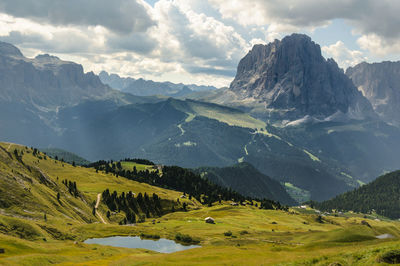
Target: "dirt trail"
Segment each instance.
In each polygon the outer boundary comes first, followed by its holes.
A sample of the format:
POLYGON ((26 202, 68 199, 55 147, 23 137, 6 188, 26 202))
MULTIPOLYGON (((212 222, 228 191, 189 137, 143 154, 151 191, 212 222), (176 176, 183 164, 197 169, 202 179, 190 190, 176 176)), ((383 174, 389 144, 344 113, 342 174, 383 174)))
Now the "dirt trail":
POLYGON ((95 209, 96 213, 100 219, 104 224, 107 224, 107 222, 106 222, 98 211, 99 210, 97 210, 100 203, 101 198, 101 194, 100 192, 97 196, 97 200, 96 202, 95 209))

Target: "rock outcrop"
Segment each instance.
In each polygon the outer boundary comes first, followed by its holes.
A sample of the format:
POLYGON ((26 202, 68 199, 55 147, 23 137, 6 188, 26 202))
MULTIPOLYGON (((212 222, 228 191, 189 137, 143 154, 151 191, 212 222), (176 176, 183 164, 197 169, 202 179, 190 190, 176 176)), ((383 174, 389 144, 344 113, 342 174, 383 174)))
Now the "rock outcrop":
POLYGON ((103 84, 98 77, 92 72, 84 73, 82 66, 72 62, 62 61, 58 57, 47 55, 40 55, 32 59, 24 57, 18 48, 8 43, 0 42, 0 101, 6 102, 27 104, 43 110, 55 110, 57 107, 74 105, 88 99, 101 99, 112 93, 113 90, 108 86, 103 84))
POLYGON ((303 118, 308 115, 318 119, 325 119, 340 112, 350 119, 362 119, 374 117, 375 113, 367 99, 359 92, 350 79, 346 76, 333 59, 326 60, 321 54, 320 46, 312 41, 309 36, 298 34, 294 34, 284 38, 280 41, 276 40, 268 45, 255 45, 249 53, 239 62, 236 76, 227 92, 229 96, 226 100, 245 105, 262 104, 265 112, 269 114, 269 118, 274 119, 291 121, 303 118))
POLYGON ((393 62, 385 61, 387 62, 369 64, 365 62, 359 64, 353 67, 347 69, 346 73, 352 80, 355 85, 372 104, 375 111, 379 114, 382 119, 391 124, 398 126, 400 126, 400 62, 393 62))

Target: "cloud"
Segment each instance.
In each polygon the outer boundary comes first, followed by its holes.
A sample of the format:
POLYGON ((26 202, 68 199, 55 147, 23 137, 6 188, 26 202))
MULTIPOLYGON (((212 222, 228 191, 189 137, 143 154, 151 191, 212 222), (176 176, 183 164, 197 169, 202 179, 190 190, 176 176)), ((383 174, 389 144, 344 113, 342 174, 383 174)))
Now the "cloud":
POLYGON ((139 0, 115 0, 113 1, 107 0, 41 0, 2 0, 0 3, 0 12, 6 13, 15 17, 25 18, 42 23, 47 23, 60 26, 73 25, 80 26, 84 25, 89 26, 95 26, 100 25, 119 33, 141 32, 145 31, 156 23, 151 18, 148 13, 147 7, 139 0))
POLYGON ((127 35, 122 36, 110 33, 105 43, 109 48, 110 50, 121 51, 130 51, 135 52, 141 54, 148 54, 156 48, 157 44, 157 40, 155 39, 146 32, 145 33, 139 32, 141 33, 131 33, 127 35))
POLYGON ((400 1, 390 0, 334 0, 305 0, 301 1, 295 0, 283 0, 279 1, 271 0, 249 0, 245 1, 235 0, 228 1, 220 0, 208 0, 219 11, 223 18, 235 20, 242 25, 246 26, 257 25, 257 26, 268 25, 268 40, 278 37, 282 37, 282 33, 286 33, 304 30, 304 29, 313 31, 316 28, 328 25, 333 19, 343 19, 348 23, 353 26, 355 34, 362 35, 359 41, 366 49, 373 53, 386 54, 392 51, 400 52, 400 50, 397 44, 400 40, 400 31, 397 29, 400 24, 400 1), (366 40, 374 41, 372 45, 367 45, 366 40))
POLYGON ((323 46, 322 49, 323 52, 326 56, 331 57, 337 62, 339 66, 345 69, 350 66, 353 66, 363 61, 366 61, 367 59, 363 54, 361 51, 348 49, 342 41, 337 41, 336 43, 329 46, 323 46))
POLYGON ((35 49, 39 52, 52 53, 85 53, 93 51, 105 51, 102 47, 102 35, 98 33, 102 30, 95 27, 89 28, 67 27, 57 27, 50 25, 44 25, 24 19, 17 19, 0 13, 0 28, 5 29, 0 32, 0 39, 3 41, 8 42, 23 48, 35 49))
POLYGON ((194 11, 191 4, 196 2, 198 7, 201 3, 197 1, 174 1, 161 0, 155 4, 153 15, 157 22, 157 26, 149 31, 154 33, 154 38, 158 39, 159 49, 153 53, 166 62, 177 62, 187 71, 192 74, 203 73, 232 76, 236 69, 236 64, 249 48, 249 44, 241 35, 236 32, 234 27, 227 25, 213 17, 194 11))
POLYGON ((233 76, 236 74, 236 70, 232 69, 220 69, 213 67, 204 67, 192 65, 189 65, 185 67, 185 69, 194 74, 201 73, 216 75, 221 76, 233 76))
POLYGON ((382 37, 375 34, 369 34, 361 36, 357 41, 357 42, 362 49, 370 51, 373 55, 383 57, 389 54, 400 54, 400 39, 395 39, 391 38, 387 39, 383 38, 382 37))
POLYGON ((164 31, 164 34, 168 35, 172 42, 179 44, 175 49, 180 49, 184 56, 194 57, 203 59, 224 58, 231 58, 236 56, 237 52, 241 53, 246 48, 246 41, 237 33, 233 27, 228 26, 214 18, 201 13, 197 13, 187 7, 184 1, 172 1, 161 0, 155 6, 155 10, 159 27, 158 33, 164 31))
POLYGON ((98 72, 104 69, 125 76, 141 77, 160 81, 165 80, 210 84, 225 86, 229 84, 235 73, 238 62, 251 48, 254 44, 271 42, 293 32, 311 32, 318 28, 327 26, 335 19, 343 19, 352 29, 361 51, 348 49, 344 43, 348 44, 347 39, 322 47, 324 54, 334 58, 342 68, 366 59, 372 54, 383 56, 400 51, 400 31, 396 30, 400 22, 400 4, 392 0, 375 1, 371 0, 280 0, 250 0, 246 1, 234 0, 160 0, 151 6, 142 0, 13 0, 2 0, 0 4, 0 39, 18 45, 27 56, 34 56, 40 53, 52 53, 64 59, 84 64, 85 70, 98 72))
POLYGON ((228 2, 223 0, 209 0, 209 2, 217 8, 223 17, 234 19, 243 25, 273 25, 277 28, 284 28, 293 25, 297 27, 312 27, 326 25, 331 19, 336 18, 339 11, 343 14, 352 12, 346 9, 350 6, 352 1, 340 0, 336 1, 326 0, 306 0, 302 1, 290 0, 283 0, 279 1, 269 0, 250 0, 246 1, 232 0, 228 2))

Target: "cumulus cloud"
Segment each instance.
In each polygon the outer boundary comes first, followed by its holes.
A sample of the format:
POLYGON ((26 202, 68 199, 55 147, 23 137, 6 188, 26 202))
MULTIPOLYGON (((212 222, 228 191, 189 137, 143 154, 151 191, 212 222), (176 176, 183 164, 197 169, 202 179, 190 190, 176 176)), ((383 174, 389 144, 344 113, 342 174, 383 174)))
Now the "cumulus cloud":
POLYGON ((235 71, 237 62, 246 52, 250 45, 237 33, 233 27, 227 25, 213 17, 194 11, 187 1, 173 1, 161 0, 154 5, 153 17, 158 21, 157 26, 150 31, 155 31, 154 35, 159 41, 160 46, 157 55, 166 61, 179 61, 184 69, 191 73, 208 73, 214 75, 227 75, 231 76, 235 71))
POLYGON ((323 52, 327 57, 331 57, 335 59, 335 60, 341 68, 345 69, 350 66, 353 66, 363 61, 366 61, 367 59, 363 54, 361 51, 348 49, 342 41, 337 41, 336 43, 329 46, 325 46, 321 48, 323 52))
POLYGON ((281 37, 278 33, 296 31, 303 29, 314 30, 315 28, 328 25, 332 19, 344 19, 354 27, 354 32, 363 36, 359 41, 364 47, 373 53, 379 52, 381 54, 395 50, 399 53, 400 49, 396 43, 400 41, 400 31, 397 29, 400 24, 400 1, 390 0, 383 0, 379 1, 373 0, 305 0, 301 1, 295 0, 283 0, 279 1, 271 0, 250 0, 246 1, 234 0, 229 1, 219 0, 208 0, 216 8, 217 8, 223 17, 235 20, 244 25, 269 25, 268 32, 273 36, 277 36, 281 37), (366 40, 374 41, 373 45, 367 45, 366 40), (373 49, 378 47, 378 51, 373 49))
POLYGON ((391 38, 387 39, 377 35, 378 34, 368 34, 362 36, 358 38, 357 42, 362 49, 370 51, 373 55, 378 56, 385 56, 392 53, 396 54, 400 54, 400 39, 395 39, 391 38))
POLYGON ((38 51, 49 53, 53 52, 60 53, 81 53, 93 51, 97 51, 102 52, 102 35, 99 34, 102 30, 98 28, 60 27, 49 25, 44 25, 25 19, 14 18, 3 14, 4 15, 0 15, 0 28, 4 29, 0 33, 0 40, 8 42, 17 45, 22 48, 36 49, 38 51))
POLYGON ((122 33, 139 32, 145 31, 155 23, 148 14, 146 6, 140 0, 116 0, 112 1, 106 0, 39 0, 2 0, 0 3, 0 12, 6 13, 15 17, 27 18, 42 23, 49 23, 55 25, 80 25, 95 26, 100 25, 114 31, 122 33))

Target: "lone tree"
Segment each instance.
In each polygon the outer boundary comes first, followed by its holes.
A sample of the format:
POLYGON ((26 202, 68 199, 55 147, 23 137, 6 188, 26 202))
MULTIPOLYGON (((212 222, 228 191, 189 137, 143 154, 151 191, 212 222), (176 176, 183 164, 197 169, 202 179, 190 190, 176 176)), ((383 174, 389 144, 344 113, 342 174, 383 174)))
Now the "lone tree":
POLYGON ((60 193, 58 191, 57 196, 57 200, 60 201, 60 193))

